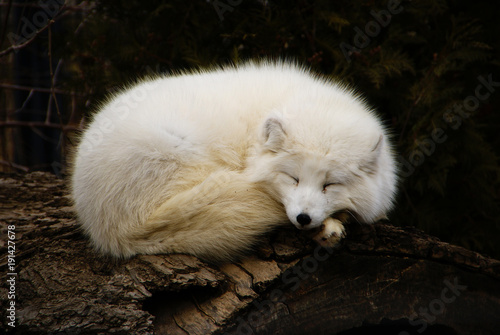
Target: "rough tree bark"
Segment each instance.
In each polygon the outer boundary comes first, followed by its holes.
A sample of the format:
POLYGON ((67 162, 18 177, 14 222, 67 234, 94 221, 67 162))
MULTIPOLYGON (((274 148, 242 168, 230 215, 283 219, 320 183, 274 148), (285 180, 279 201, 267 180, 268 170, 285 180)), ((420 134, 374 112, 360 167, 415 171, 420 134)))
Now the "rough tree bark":
POLYGON ((308 237, 293 229, 283 229, 265 238, 255 254, 235 264, 210 265, 188 255, 159 255, 139 256, 127 261, 114 261, 96 255, 78 229, 68 197, 64 181, 44 172, 24 175, 0 175, 1 270, 4 280, 0 292, 1 312, 0 328, 9 332, 67 334, 99 333, 134 334, 333 334, 431 334, 497 334, 500 327, 500 262, 462 248, 444 243, 415 229, 404 229, 384 224, 347 226, 348 234, 340 249, 328 250, 316 247, 308 237), (14 329, 9 317, 15 315, 14 329))

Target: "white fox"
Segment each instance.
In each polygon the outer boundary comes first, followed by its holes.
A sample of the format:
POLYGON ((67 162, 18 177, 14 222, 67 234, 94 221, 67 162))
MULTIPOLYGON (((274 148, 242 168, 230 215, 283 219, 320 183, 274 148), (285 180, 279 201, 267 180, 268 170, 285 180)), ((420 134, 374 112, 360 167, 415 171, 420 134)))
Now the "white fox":
POLYGON ((370 223, 385 216, 392 206, 396 188, 396 166, 387 132, 375 114, 359 97, 346 87, 312 74, 304 68, 288 62, 267 62, 263 61, 147 79, 110 98, 102 107, 84 132, 75 157, 72 179, 72 194, 79 221, 97 250, 118 257, 157 253, 188 253, 209 261, 228 261, 237 259, 254 246, 264 234, 290 220, 299 229, 322 229, 316 238, 327 247, 335 244, 343 234, 343 217, 332 218, 338 213, 346 211, 354 214, 358 221, 370 223))

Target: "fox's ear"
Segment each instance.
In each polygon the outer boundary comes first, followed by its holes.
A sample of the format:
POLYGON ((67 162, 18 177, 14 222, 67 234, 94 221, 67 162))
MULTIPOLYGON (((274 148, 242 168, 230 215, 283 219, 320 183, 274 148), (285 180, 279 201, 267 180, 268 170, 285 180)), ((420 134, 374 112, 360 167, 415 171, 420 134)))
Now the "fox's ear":
POLYGON ((378 138, 376 143, 374 144, 367 157, 361 163, 359 168, 363 171, 367 172, 368 173, 374 173, 377 171, 378 167, 378 161, 380 156, 382 152, 382 148, 384 144, 384 136, 381 134, 378 138))
POLYGON ((282 121, 276 117, 271 117, 265 121, 263 129, 264 148, 272 152, 277 152, 281 150, 283 145, 286 135, 282 121))

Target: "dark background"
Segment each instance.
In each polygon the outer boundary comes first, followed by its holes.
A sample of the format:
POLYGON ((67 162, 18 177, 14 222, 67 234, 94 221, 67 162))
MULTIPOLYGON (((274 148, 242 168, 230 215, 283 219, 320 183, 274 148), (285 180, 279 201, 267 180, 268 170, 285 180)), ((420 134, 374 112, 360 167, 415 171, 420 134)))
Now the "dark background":
POLYGON ((444 240, 500 258, 500 205, 499 201, 500 103, 500 24, 494 2, 485 0, 469 1, 438 0, 406 1, 331 0, 259 1, 254 0, 126 1, 64 2, 60 0, 40 1, 3 1, 0 5, 0 170, 11 172, 46 170, 65 176, 68 154, 75 142, 75 135, 105 96, 147 74, 164 73, 181 69, 239 62, 249 59, 264 57, 295 59, 321 73, 347 82, 356 87, 377 110, 393 133, 401 169, 401 180, 397 206, 390 218, 395 225, 414 225, 444 240))

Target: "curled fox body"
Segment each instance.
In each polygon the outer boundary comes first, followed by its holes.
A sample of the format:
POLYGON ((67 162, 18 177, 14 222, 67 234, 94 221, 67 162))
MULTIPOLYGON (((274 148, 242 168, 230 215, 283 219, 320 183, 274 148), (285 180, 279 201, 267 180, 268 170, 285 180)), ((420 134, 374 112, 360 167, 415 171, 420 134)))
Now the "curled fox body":
POLYGON ((95 247, 103 253, 119 257, 129 257, 136 254, 169 253, 188 253, 210 261, 233 260, 251 249, 263 235, 277 226, 291 222, 299 229, 324 228, 318 239, 324 243, 332 237, 339 239, 343 231, 340 221, 330 219, 335 213, 346 210, 355 213, 358 220, 368 223, 385 216, 392 206, 396 186, 396 168, 387 133, 377 116, 359 97, 346 87, 312 74, 302 67, 284 62, 251 62, 241 66, 221 68, 147 79, 110 98, 99 110, 84 132, 76 152, 72 177, 72 194, 79 221, 95 247))

